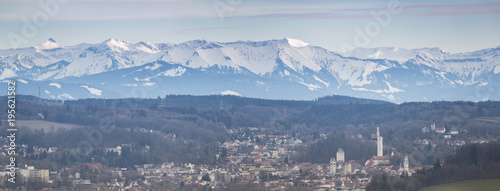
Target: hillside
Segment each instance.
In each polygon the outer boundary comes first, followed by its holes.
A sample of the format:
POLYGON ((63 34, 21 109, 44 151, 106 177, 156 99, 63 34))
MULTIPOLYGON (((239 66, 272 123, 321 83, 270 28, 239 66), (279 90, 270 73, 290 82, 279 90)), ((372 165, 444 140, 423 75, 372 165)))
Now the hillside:
POLYGON ((500 187, 500 179, 488 179, 486 180, 464 181, 463 182, 453 183, 436 186, 426 187, 421 189, 420 191, 474 191, 478 190, 485 191, 495 191, 499 189, 500 187))
POLYGON ((469 188, 475 188, 472 190, 483 190, 479 188, 483 187, 487 190, 493 187, 497 189, 499 183, 492 183, 500 178, 500 142, 496 141, 482 144, 468 144, 456 150, 456 153, 447 157, 444 162, 436 161, 432 168, 425 168, 418 171, 410 177, 404 176, 389 179, 385 177, 375 177, 371 184, 367 186, 366 190, 375 190, 388 187, 401 190, 420 190, 420 188, 436 185, 441 185, 441 186, 426 188, 421 190, 450 189, 457 186, 466 190, 469 188), (482 180, 477 182, 457 183, 466 180, 482 180), (494 179, 487 181, 481 179, 494 179), (481 184, 481 187, 473 187, 481 184), (445 185, 449 183, 455 183, 453 184, 445 185))
MULTIPOLYGON (((17 119, 22 127, 25 120, 38 121, 36 128, 20 132, 20 143, 47 147, 56 146, 69 149, 77 146, 78 141, 86 140, 86 136, 79 136, 83 132, 91 132, 104 124, 111 124, 114 130, 112 134, 106 134, 99 147, 109 147, 129 143, 137 150, 148 144, 154 151, 155 155, 139 161, 160 161, 168 157, 173 161, 189 161, 195 163, 212 163, 210 145, 236 139, 228 132, 245 131, 250 127, 262 127, 262 133, 287 135, 309 143, 293 159, 297 161, 325 163, 336 153, 334 148, 343 147, 352 151, 345 155, 355 160, 365 160, 371 156, 374 145, 370 137, 376 127, 380 126, 388 149, 392 148, 402 153, 415 151, 415 163, 425 165, 432 164, 435 159, 444 157, 453 151, 440 137, 421 133, 421 128, 433 123, 449 128, 457 128, 466 133, 459 137, 464 140, 489 139, 500 135, 500 128, 491 120, 499 117, 500 109, 500 102, 444 102, 395 104, 374 100, 361 99, 344 96, 332 96, 320 98, 310 101, 272 100, 249 98, 234 96, 192 96, 170 95, 153 99, 86 99, 61 102, 20 95, 17 99, 17 119), (432 149, 416 144, 419 139, 434 139, 444 144, 432 149), (191 150, 192 154, 179 154, 179 149, 166 149, 160 145, 170 145, 175 148, 191 150), (74 124, 82 128, 57 128, 55 124, 74 124), (177 139, 171 143, 169 138, 175 134, 177 139), (193 154, 201 151, 206 154, 200 156, 193 154), (39 126, 45 124, 46 128, 42 131, 39 126)), ((120 165, 132 165, 138 161, 130 161, 120 165)), ((6 118, 5 114, 0 114, 1 118, 6 118)))

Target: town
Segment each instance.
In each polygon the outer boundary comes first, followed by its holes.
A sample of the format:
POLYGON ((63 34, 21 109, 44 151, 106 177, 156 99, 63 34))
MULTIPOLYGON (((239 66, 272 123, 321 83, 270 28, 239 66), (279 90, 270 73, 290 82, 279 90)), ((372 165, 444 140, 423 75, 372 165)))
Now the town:
MULTIPOLYGON (((384 153, 384 140, 379 127, 374 128, 372 135, 366 138, 360 134, 349 136, 353 139, 365 139, 376 145, 376 155, 365 161, 346 157, 346 153, 353 151, 333 147, 329 148, 336 151, 328 163, 312 163, 295 161, 299 148, 318 141, 313 139, 306 143, 301 139, 312 135, 290 134, 279 135, 266 133, 268 129, 255 127, 235 129, 227 129, 227 133, 231 136, 232 140, 219 144, 218 152, 214 157, 217 164, 199 164, 172 162, 166 161, 160 164, 148 164, 136 165, 132 168, 119 168, 107 167, 100 163, 90 162, 53 171, 22 163, 17 169, 21 182, 33 184, 38 184, 46 190, 148 190, 156 188, 171 190, 177 190, 199 188, 214 190, 222 190, 234 184, 260 186, 268 190, 281 190, 289 188, 304 188, 312 190, 364 190, 374 175, 384 174, 388 176, 409 176, 427 166, 417 166, 412 162, 410 153, 404 153, 394 150, 389 153, 384 153), (393 159, 402 162, 398 165, 390 164, 393 159)), ((428 139, 420 139, 412 141, 415 147, 436 147, 440 145, 451 148, 455 148, 466 143, 484 143, 490 140, 472 140, 462 139, 457 135, 467 133, 454 128, 449 130, 432 124, 422 128, 421 133, 425 135, 433 135, 428 139)), ((59 152, 57 147, 44 148, 30 145, 20 145, 20 153, 27 158, 28 149, 38 155, 48 155, 59 152)), ((131 144, 122 144, 117 146, 103 149, 107 154, 122 155, 126 148, 130 149, 131 144)), ((4 170, 0 173, 1 179, 0 184, 5 186, 10 171, 6 165, 4 170)), ((176 141, 176 134, 168 134, 142 129, 143 133, 155 133, 163 134, 164 138, 176 141)), ((1 155, 5 156, 8 149, 8 140, 2 137, 0 141, 4 144, 1 155)), ((327 134, 320 134, 318 140, 325 139, 327 134)), ((147 153, 149 145, 143 148, 147 153)))

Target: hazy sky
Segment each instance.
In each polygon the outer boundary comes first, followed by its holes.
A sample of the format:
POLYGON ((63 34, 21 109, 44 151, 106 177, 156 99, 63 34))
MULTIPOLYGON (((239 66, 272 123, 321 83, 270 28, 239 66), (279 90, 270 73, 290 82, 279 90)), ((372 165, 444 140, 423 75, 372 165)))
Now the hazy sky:
POLYGON ((406 48, 439 47, 448 52, 464 52, 500 46, 500 1, 470 0, 335 0, 314 1, 310 0, 153 0, 146 1, 130 0, 0 0, 0 49, 34 46, 43 42, 49 38, 55 39, 61 46, 69 46, 81 43, 99 43, 111 37, 134 43, 141 41, 178 43, 196 39, 224 42, 242 40, 256 41, 274 39, 281 39, 285 37, 296 38, 308 43, 335 51, 343 51, 342 47, 351 48, 355 46, 372 47, 380 47, 393 46, 406 48), (381 17, 373 16, 384 12, 381 17))

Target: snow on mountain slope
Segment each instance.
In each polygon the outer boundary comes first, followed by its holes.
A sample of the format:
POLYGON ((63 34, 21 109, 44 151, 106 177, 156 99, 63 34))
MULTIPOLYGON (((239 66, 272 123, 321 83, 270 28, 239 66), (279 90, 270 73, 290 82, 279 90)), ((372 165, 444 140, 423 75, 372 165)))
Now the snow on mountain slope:
POLYGON ((102 90, 101 90, 94 88, 89 87, 85 85, 83 85, 79 87, 82 87, 88 90, 91 94, 99 96, 103 95, 102 94, 102 90))
POLYGON ((430 48, 412 49, 408 49, 396 47, 390 47, 370 48, 358 47, 348 52, 341 54, 348 57, 353 57, 365 59, 384 59, 393 60, 401 62, 405 62, 411 59, 415 59, 419 55, 424 55, 427 57, 431 57, 436 58, 441 57, 445 55, 449 55, 450 54, 438 48, 430 48))
POLYGON ((297 39, 287 38, 285 39, 288 41, 289 45, 293 47, 298 47, 296 48, 301 47, 308 46, 309 44, 297 39))
POLYGON ((119 52, 131 50, 127 47, 131 44, 130 43, 116 39, 112 38, 106 41, 105 42, 106 46, 110 48, 112 51, 119 52))
MULTIPOLYGON (((249 93, 249 89, 257 88, 261 95, 280 89, 280 93, 293 90, 278 88, 285 83, 287 88, 293 88, 297 93, 297 98, 304 98, 303 95, 328 94, 361 95, 367 98, 378 98, 399 101, 430 99, 429 95, 413 95, 420 94, 418 90, 433 91, 446 90, 451 92, 459 88, 486 88, 489 94, 478 99, 491 98, 497 96, 500 74, 500 47, 466 53, 452 54, 437 48, 408 49, 387 47, 377 48, 358 48, 343 54, 338 54, 317 46, 313 46, 300 40, 288 38, 256 42, 248 41, 229 42, 225 43, 196 40, 178 44, 140 42, 132 43, 112 38, 97 44, 81 44, 73 46, 59 46, 52 38, 35 47, 15 49, 0 50, 0 79, 16 78, 45 84, 51 97, 80 97, 68 92, 64 92, 66 88, 84 93, 83 89, 92 96, 107 96, 107 89, 122 90, 118 88, 151 87, 149 91, 165 93, 155 89, 160 87, 174 89, 175 84, 163 85, 174 81, 183 85, 179 91, 186 91, 196 83, 208 83, 201 87, 206 94, 226 91, 228 88, 244 96, 249 93), (214 90, 214 83, 237 83, 232 87, 214 90), (73 88, 71 83, 81 83, 81 80, 89 80, 93 83, 75 84, 73 88), (100 76, 100 82, 92 76, 100 76), (55 86, 64 81, 64 86, 55 86)), ((434 95, 434 99, 449 95, 444 92, 439 95, 434 95)))
POLYGON ((482 75, 490 72, 500 65, 500 47, 481 50, 473 52, 453 54, 446 52, 438 48, 427 48, 408 50, 408 49, 389 47, 383 48, 357 48, 349 52, 343 54, 343 55, 365 59, 379 59, 394 60, 404 64, 423 65, 446 73, 450 73, 459 76, 463 80, 465 84, 474 84, 480 82, 476 79, 482 75))
POLYGON ((223 95, 229 95, 238 96, 242 96, 238 93, 230 90, 227 90, 220 93, 223 95))
POLYGON ((9 78, 15 77, 17 76, 14 70, 7 68, 3 69, 3 70, 0 75, 0 80, 6 79, 9 78))
POLYGON ((61 85, 57 83, 50 83, 49 86, 53 86, 59 88, 57 89, 61 89, 61 85))
POLYGON ((37 46, 34 47, 39 51, 40 50, 52 49, 58 48, 62 47, 60 46, 56 43, 54 39, 50 38, 47 41, 37 46))
POLYGON ((159 74, 161 74, 165 76, 173 77, 182 76, 186 71, 186 69, 182 67, 179 67, 165 71, 159 74))
MULTIPOLYGON (((261 76, 272 73, 278 67, 275 59, 279 59, 284 63, 286 68, 299 73, 307 69, 317 72, 340 60, 346 60, 335 54, 319 47, 314 47, 295 39, 274 40, 259 42, 244 42, 226 43, 208 42, 203 40, 191 41, 177 45, 165 46, 162 50, 157 44, 140 42, 135 44, 111 38, 102 43, 94 45, 85 44, 69 47, 65 47, 50 51, 31 51, 27 49, 18 52, 12 51, 0 51, 1 56, 6 57, 5 61, 11 65, 15 71, 27 71, 35 67, 45 67, 61 61, 69 62, 68 65, 56 71, 52 70, 45 73, 38 73, 32 72, 28 78, 37 80, 58 79, 69 77, 77 77, 143 65, 160 60, 170 63, 179 64, 186 67, 199 69, 215 67, 220 68, 230 68, 238 73, 246 70, 261 76)), ((329 69, 334 75, 342 76, 341 80, 350 80, 349 84, 360 84, 352 80, 362 77, 361 73, 366 63, 372 67, 373 63, 362 61, 356 61, 363 63, 343 66, 348 70, 348 75, 354 75, 352 79, 336 73, 343 72, 333 68, 329 69)), ((365 76, 371 72, 364 72, 365 76)))

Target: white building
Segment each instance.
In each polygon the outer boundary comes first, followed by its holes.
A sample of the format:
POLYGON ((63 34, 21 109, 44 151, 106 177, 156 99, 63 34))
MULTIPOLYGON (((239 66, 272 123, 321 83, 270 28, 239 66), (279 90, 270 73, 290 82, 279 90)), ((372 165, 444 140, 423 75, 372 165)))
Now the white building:
POLYGON ((431 132, 431 128, 430 128, 426 126, 422 128, 422 133, 427 133, 431 132))
POLYGON ((383 156, 383 137, 381 137, 379 131, 379 127, 377 127, 377 156, 383 156))
POLYGON ((436 127, 435 130, 436 133, 438 133, 442 134, 446 132, 446 128, 444 127, 436 127))
POLYGON ((332 157, 330 161, 330 165, 329 172, 331 176, 334 176, 336 173, 336 167, 337 169, 336 164, 335 158, 332 157))
POLYGON ((404 170, 407 172, 409 172, 409 164, 408 155, 406 155, 404 161, 404 170))
POLYGON ((343 170, 343 174, 346 175, 350 175, 352 172, 352 165, 350 163, 346 163, 348 164, 344 165, 343 170))
POLYGON ((342 162, 345 161, 345 154, 342 148, 339 148, 336 154, 336 157, 338 162, 342 162))
POLYGON ((49 170, 45 169, 35 169, 34 166, 28 166, 26 164, 24 169, 19 169, 19 171, 21 175, 24 179, 24 181, 45 182, 45 183, 49 182, 49 179, 50 175, 49 170))

